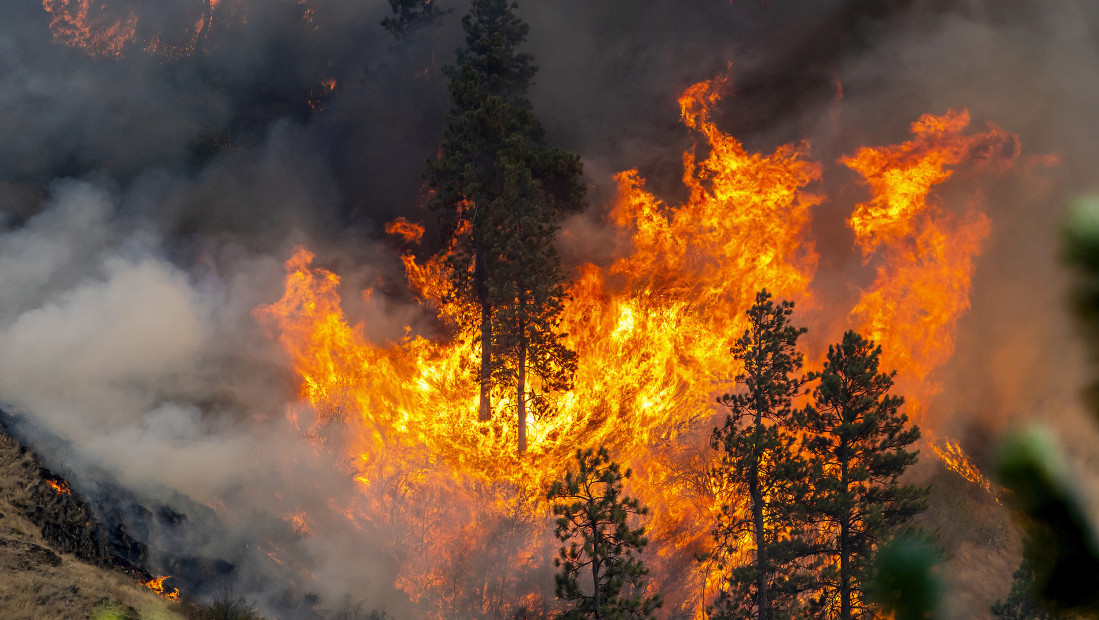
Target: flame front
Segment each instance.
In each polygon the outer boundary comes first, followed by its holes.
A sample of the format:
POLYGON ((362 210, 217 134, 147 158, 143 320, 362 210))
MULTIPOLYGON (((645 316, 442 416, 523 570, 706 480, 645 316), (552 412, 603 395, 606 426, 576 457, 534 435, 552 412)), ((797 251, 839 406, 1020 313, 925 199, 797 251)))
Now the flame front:
MULTIPOLYGON (((927 404, 941 389, 941 384, 929 378, 932 372, 949 360, 953 353, 957 320, 969 309, 971 281, 984 239, 990 234, 991 221, 975 201, 961 217, 945 211, 941 205, 927 202, 931 187, 947 180, 953 172, 945 167, 968 161, 978 169, 1003 170, 1013 165, 1020 152, 1018 139, 990 123, 985 132, 967 136, 962 134, 970 119, 966 111, 937 116, 925 115, 912 125, 913 140, 894 147, 860 149, 856 155, 841 161, 864 176, 874 195, 871 201, 859 204, 848 221, 867 260, 879 258, 875 282, 862 295, 850 316, 861 332, 883 346, 882 366, 897 369, 900 392, 906 396, 908 415, 923 424, 927 404)), ((933 428, 924 427, 928 445, 946 467, 996 497, 991 484, 972 463, 956 441, 938 437, 933 428)))
POLYGON ((992 125, 985 132, 968 136, 961 134, 970 119, 965 110, 940 116, 925 115, 912 125, 913 140, 894 147, 860 149, 857 154, 841 161, 864 176, 874 195, 871 201, 859 204, 848 221, 867 260, 878 257, 877 276, 850 314, 862 333, 883 346, 883 367, 897 369, 909 400, 926 400, 938 391, 938 385, 926 379, 931 372, 946 362, 953 354, 955 322, 968 310, 971 281, 982 243, 990 231, 990 221, 975 201, 961 218, 928 201, 929 189, 951 177, 950 167, 967 161, 979 169, 1002 169, 1013 164, 1019 153, 1017 138, 992 125))
POLYGON ((164 583, 167 579, 171 579, 171 576, 157 576, 150 580, 143 583, 145 586, 156 593, 163 598, 169 600, 178 601, 180 597, 178 588, 168 591, 165 590, 164 583))
MULTIPOLYGON (((49 19, 49 29, 55 40, 82 51, 92 57, 104 58, 117 57, 135 48, 163 58, 181 58, 194 53, 202 40, 210 31, 222 0, 206 0, 191 7, 189 18, 177 27, 167 27, 171 32, 150 32, 156 27, 150 27, 129 2, 80 0, 42 0, 42 5, 49 19)), ((243 7, 234 6, 229 11, 236 20, 244 19, 243 7)), ((240 4, 243 0, 229 0, 229 4, 240 4)))
POLYGON ((45 479, 46 484, 52 488, 59 495, 67 495, 71 494, 71 488, 69 484, 63 480, 45 479))
MULTIPOLYGON (((279 302, 257 309, 257 317, 275 328, 299 375, 302 401, 290 414, 304 434, 346 454, 363 493, 353 518, 385 523, 401 532, 392 545, 402 567, 397 583, 432 616, 464 609, 492 610, 540 587, 525 582, 531 569, 549 570, 553 546, 542 496, 577 448, 606 446, 635 469, 631 492, 651 508, 649 562, 671 608, 701 613, 712 592, 712 576, 693 559, 708 550, 720 490, 708 474, 712 456, 706 440, 714 423, 713 393, 727 390, 738 370, 728 350, 745 327, 743 315, 760 287, 808 306, 818 258, 809 234, 811 209, 821 200, 805 189, 821 176, 821 166, 809 160, 807 144, 782 146, 770 155, 748 153, 741 143, 717 129, 710 117, 724 84, 716 80, 693 85, 680 99, 684 123, 704 139, 705 158, 699 160, 693 149, 683 155, 688 201, 672 208, 649 193, 636 169, 618 174, 619 196, 610 217, 627 251, 607 268, 582 264, 568 290, 564 324, 579 361, 573 390, 559 396, 555 416, 530 421, 528 453, 516 456, 514 404, 501 395, 490 423, 477 422, 477 350, 466 331, 438 342, 410 333, 398 343, 369 343, 361 325, 350 325, 340 306, 338 276, 312 265, 314 255, 301 247, 287 263, 286 293, 279 302), (487 578, 457 585, 454 574, 473 553, 487 578)), ((968 306, 969 281, 989 220, 974 206, 960 221, 926 199, 932 187, 951 176, 947 167, 970 161, 1004 164, 1010 158, 988 145, 1010 138, 1000 130, 964 137, 965 112, 923 117, 915 126, 917 139, 899 146, 864 150, 843 162, 865 175, 874 197, 856 208, 850 222, 866 255, 883 255, 875 280, 849 315, 854 325, 879 342, 907 385, 918 385, 950 356, 954 324, 968 306)), ((439 257, 420 265, 408 254, 404 259, 411 287, 444 318, 459 312, 445 305, 447 280, 439 257)), ((399 220, 389 230, 414 243, 423 232, 421 227, 399 220)))
POLYGON ((49 28, 54 37, 72 47, 80 48, 93 56, 119 56, 124 48, 136 39, 137 17, 131 9, 119 15, 114 15, 106 11, 103 5, 93 5, 91 0, 43 0, 43 8, 50 16, 49 28))

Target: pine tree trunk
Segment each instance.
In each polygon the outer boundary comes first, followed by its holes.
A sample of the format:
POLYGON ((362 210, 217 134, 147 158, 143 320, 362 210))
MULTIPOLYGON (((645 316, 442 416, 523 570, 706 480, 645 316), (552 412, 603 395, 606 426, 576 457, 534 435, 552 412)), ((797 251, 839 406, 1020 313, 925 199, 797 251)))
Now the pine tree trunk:
POLYGON ((848 519, 844 518, 841 522, 840 547, 840 620, 850 620, 851 616, 851 589, 850 578, 848 574, 849 554, 847 548, 847 540, 849 532, 849 526, 848 519))
POLYGON ((491 305, 486 301, 482 301, 481 340, 480 398, 479 405, 479 420, 484 422, 491 420, 491 402, 490 398, 492 359, 492 313, 491 305))
MULTIPOLYGON (((527 343, 525 333, 520 339, 520 344, 518 354, 517 385, 518 435, 518 453, 523 454, 527 448, 526 433, 526 398, 525 389, 526 369, 527 343)), ((520 329, 524 329, 522 325, 520 329)))
MULTIPOLYGON (((851 581, 849 573, 849 543, 851 514, 849 509, 844 508, 840 520, 839 560, 840 564, 840 620, 851 620, 851 581)), ((840 449, 841 461, 840 490, 845 496, 848 492, 848 464, 846 458, 847 447, 846 440, 842 440, 840 449)))
POLYGON ((760 446, 762 431, 761 415, 757 411, 754 433, 754 442, 755 446, 749 468, 749 492, 752 505, 753 534, 756 546, 757 590, 757 604, 758 620, 766 620, 768 616, 768 580, 767 569, 768 563, 764 524, 763 497, 759 467, 762 456, 760 452, 760 446))
POLYGON ((492 305, 489 299, 488 275, 483 238, 476 233, 477 221, 476 215, 473 224, 475 228, 474 269, 474 278, 481 307, 481 366, 479 376, 480 381, 479 412, 478 418, 482 423, 491 420, 491 397, 492 345, 492 305))
MULTIPOLYGON (((599 575, 601 564, 598 558, 592 556, 593 598, 593 617, 598 620, 602 620, 601 601, 601 595, 599 579, 599 575)), ((593 532, 592 549, 595 550, 600 549, 602 541, 599 526, 593 519, 589 526, 593 532)))

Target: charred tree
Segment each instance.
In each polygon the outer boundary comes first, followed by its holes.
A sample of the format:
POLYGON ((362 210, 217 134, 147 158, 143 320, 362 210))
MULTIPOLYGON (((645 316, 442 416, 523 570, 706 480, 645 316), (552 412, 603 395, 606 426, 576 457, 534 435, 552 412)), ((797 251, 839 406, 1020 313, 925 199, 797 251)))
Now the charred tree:
POLYGON ((581 209, 584 203, 580 158, 547 146, 526 94, 536 70, 530 55, 517 52, 529 29, 512 11, 517 6, 502 0, 474 0, 470 13, 463 18, 467 46, 458 53, 458 65, 448 68, 451 107, 438 160, 430 162, 426 176, 432 195, 429 205, 438 212, 445 233, 451 237, 446 260, 451 276, 453 301, 469 309, 470 325, 462 326, 475 333, 481 352, 479 420, 490 420, 493 386, 514 386, 517 401, 520 452, 524 451, 527 402, 549 392, 570 387, 576 358, 563 344, 558 324, 565 279, 553 242, 562 214, 581 209))
POLYGON ((889 394, 894 373, 879 372, 880 347, 849 330, 840 344, 830 346, 819 384, 814 391, 814 403, 802 411, 801 425, 810 434, 805 447, 814 456, 815 512, 822 520, 824 566, 820 574, 820 592, 811 609, 813 617, 842 619, 878 617, 865 600, 862 587, 878 544, 927 506, 927 488, 899 483, 898 479, 917 459, 918 452, 907 450, 921 435, 917 426, 908 424, 907 416, 899 412, 903 398, 889 394))
POLYGON ((644 589, 648 570, 636 554, 640 554, 648 543, 643 527, 631 528, 630 521, 648 513, 635 498, 621 495, 622 480, 630 477, 630 469, 623 474, 617 464, 610 461, 607 449, 601 448, 597 453, 590 449, 577 451, 578 472, 567 471, 563 481, 555 481, 547 495, 557 519, 555 535, 564 543, 555 562, 560 571, 555 577, 557 596, 572 605, 560 617, 565 620, 598 619, 634 619, 651 617, 651 612, 662 605, 660 594, 648 595, 644 589))
POLYGON ((714 604, 713 619, 749 618, 764 619, 788 617, 796 611, 800 595, 813 581, 812 573, 803 565, 812 555, 812 546, 803 533, 806 516, 804 509, 812 493, 807 480, 809 465, 799 454, 793 400, 813 377, 802 373, 802 355, 795 350, 798 338, 807 330, 789 325, 794 304, 784 301, 776 306, 767 290, 757 293, 756 302, 748 311, 749 327, 731 349, 735 359, 742 361, 744 370, 735 379, 742 390, 719 399, 729 410, 723 426, 714 429, 710 445, 720 453, 720 461, 713 472, 730 494, 715 529, 714 559, 727 574, 727 580, 714 604))

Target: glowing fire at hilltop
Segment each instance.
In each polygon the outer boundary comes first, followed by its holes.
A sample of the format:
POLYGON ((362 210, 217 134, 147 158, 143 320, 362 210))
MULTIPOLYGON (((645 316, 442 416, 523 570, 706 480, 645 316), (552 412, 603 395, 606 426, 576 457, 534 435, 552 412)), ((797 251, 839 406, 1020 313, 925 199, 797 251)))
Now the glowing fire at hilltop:
POLYGON ((43 8, 50 16, 50 31, 55 38, 72 47, 82 48, 91 56, 116 56, 122 53, 123 49, 135 40, 138 18, 131 8, 121 15, 115 15, 107 11, 104 5, 92 6, 91 0, 43 0, 43 8))
MULTIPOLYGON (((136 48, 157 56, 167 58, 180 58, 194 53, 213 26, 215 14, 229 13, 231 19, 246 19, 241 0, 205 0, 187 8, 186 17, 177 25, 151 26, 134 9, 131 3, 115 0, 95 2, 91 0, 42 0, 43 8, 49 16, 49 27, 52 35, 58 41, 94 57, 116 57, 136 48)), ((312 21, 313 9, 306 6, 306 0, 301 0, 303 17, 312 21)))
MULTIPOLYGON (((288 262, 286 293, 279 302, 257 309, 257 316, 275 327, 301 378, 301 396, 310 406, 294 409, 295 420, 307 435, 329 441, 340 439, 364 492, 355 517, 405 528, 431 527, 432 537, 399 536, 394 548, 403 568, 396 581, 415 599, 440 614, 489 605, 538 589, 517 582, 529 567, 547 567, 552 550, 540 497, 575 449, 605 445, 635 468, 632 492, 652 509, 650 563, 671 607, 698 610, 704 576, 692 557, 708 549, 716 491, 706 473, 713 392, 728 389, 737 370, 728 352, 757 289, 766 287, 779 298, 807 301, 817 259, 808 232, 810 209, 820 200, 803 189, 820 177, 820 166, 807 160, 807 146, 783 146, 770 155, 749 154, 737 140, 719 131, 709 119, 723 83, 714 81, 692 86, 680 100, 684 122, 706 140, 707 157, 699 162, 692 150, 684 155, 688 202, 671 208, 646 191, 636 170, 618 174, 619 196, 611 218, 633 249, 607 269, 584 264, 569 290, 564 323, 579 360, 574 389, 560 397, 555 417, 530 421, 528 453, 516 457, 513 404, 498 397, 492 422, 477 423, 476 349, 462 332, 453 341, 437 342, 413 335, 385 346, 366 341, 362 327, 349 325, 341 311, 337 275, 310 265, 314 255, 300 248, 288 262), (474 554, 487 574, 501 574, 465 590, 447 581, 474 554)), ((916 127, 923 137, 899 147, 863 151, 847 162, 869 178, 875 199, 859 207, 852 219, 861 244, 886 256, 877 278, 851 315, 888 349, 905 383, 915 385, 950 355, 926 348, 926 342, 952 336, 954 323, 967 306, 972 261, 988 228, 985 216, 971 215, 950 235, 952 218, 927 205, 928 191, 951 174, 942 168, 972 159, 991 161, 995 152, 980 147, 1008 137, 999 131, 963 138, 964 113, 922 118, 916 127), (902 187, 903 205, 886 193, 885 187, 902 187)), ((446 318, 459 314, 445 305, 447 283, 439 257, 421 265, 405 256, 410 284, 446 318)), ((413 243, 423 229, 399 220, 389 230, 413 243)))

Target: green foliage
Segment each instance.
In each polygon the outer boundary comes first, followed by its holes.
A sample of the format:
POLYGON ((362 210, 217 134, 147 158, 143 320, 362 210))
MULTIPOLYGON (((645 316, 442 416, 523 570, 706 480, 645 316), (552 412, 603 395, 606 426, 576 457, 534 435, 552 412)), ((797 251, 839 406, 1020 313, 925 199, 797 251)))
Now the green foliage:
POLYGON ((140 616, 137 611, 132 607, 120 605, 105 599, 98 603, 89 616, 90 620, 139 620, 140 616))
POLYGON ((555 481, 547 495, 557 518, 555 535, 564 543, 555 562, 560 571, 556 576, 556 595, 572 605, 560 617, 567 620, 648 618, 663 603, 660 595, 645 595, 645 580, 648 570, 636 554, 640 554, 648 543, 643 527, 632 528, 629 521, 648 513, 635 498, 622 495, 622 480, 630 477, 630 470, 621 473, 618 465, 610 461, 607 450, 603 447, 597 452, 582 450, 577 452, 578 472, 567 471, 563 481, 555 481))
POLYGON ((1068 206, 1068 216, 1062 230, 1064 256, 1070 262, 1091 273, 1099 272, 1099 195, 1087 195, 1076 198, 1068 206))
MULTIPOLYGON (((1025 532, 1023 559, 1007 599, 992 606, 993 616, 1003 618, 1089 617, 1099 615, 1099 532, 1088 516, 1074 482, 1060 456, 1061 451, 1049 434, 1037 427, 1014 432, 1000 443, 995 469, 1018 513, 1025 532)), ((1099 354, 1099 194, 1078 196, 1067 204, 1067 216, 1061 232, 1063 257, 1080 271, 1074 293, 1077 314, 1093 354, 1099 354)), ((1089 395, 1093 413, 1099 416, 1099 383, 1093 383, 1089 395)))
POLYGON ((726 494, 716 529, 713 558, 728 577, 712 608, 713 618, 787 618, 804 616, 848 619, 874 616, 863 588, 878 544, 927 506, 927 489, 897 482, 902 473, 917 460, 917 452, 907 450, 920 436, 899 411, 904 399, 889 394, 893 376, 879 371, 880 348, 850 330, 839 344, 830 347, 822 374, 802 374, 803 358, 796 348, 798 339, 807 330, 790 325, 793 303, 774 303, 765 289, 748 312, 749 327, 731 351, 744 365, 736 380, 741 389, 718 400, 730 409, 723 426, 714 429, 710 444, 721 454, 713 473, 726 494), (819 378, 812 404, 800 410, 793 405, 809 382, 819 378))
POLYGON ((262 620, 262 616, 249 604, 243 596, 234 596, 230 593, 224 592, 202 608, 204 618, 208 620, 262 620))
POLYGON ((906 450, 919 438, 919 430, 899 411, 903 398, 890 395, 893 374, 879 372, 880 347, 849 330, 839 344, 830 346, 819 384, 813 392, 815 402, 798 415, 799 425, 807 431, 806 449, 813 455, 814 512, 822 527, 821 550, 825 563, 819 577, 820 594, 814 604, 813 617, 848 619, 875 615, 868 610, 861 590, 876 547, 892 532, 927 507, 927 488, 899 484, 898 477, 917 460, 917 453, 906 450))
POLYGON ((428 205, 436 211, 449 242, 446 258, 453 290, 451 301, 459 305, 461 328, 480 342, 482 363, 477 375, 482 384, 480 419, 489 419, 491 389, 493 385, 513 387, 518 405, 520 452, 523 448, 527 401, 545 404, 544 395, 570 387, 575 367, 575 355, 564 346, 559 324, 565 278, 553 241, 563 213, 582 209, 585 190, 579 180, 582 168, 578 157, 545 146, 542 128, 534 117, 526 94, 536 70, 531 55, 517 52, 529 29, 513 12, 515 5, 503 0, 474 0, 470 13, 463 18, 467 48, 458 52, 458 65, 449 68, 451 105, 438 160, 429 162, 426 178, 432 194, 428 205))
POLYGON ((879 607, 888 612, 897 620, 930 620, 937 617, 942 588, 936 569, 939 559, 938 553, 924 540, 914 537, 900 537, 885 544, 878 552, 873 564, 871 579, 867 590, 869 595, 879 607))
POLYGON ((1019 512, 1026 533, 1025 556, 1034 570, 1034 592, 1057 612, 1099 614, 1099 537, 1084 508, 1052 437, 1040 429, 1028 429, 1009 436, 1000 445, 996 460, 996 470, 1019 512))
MULTIPOLYGON (((1090 347, 1093 359, 1099 359, 1099 194, 1090 194, 1077 197, 1067 205, 1067 217, 1062 229, 1062 254, 1066 261, 1076 267, 1078 276, 1074 285, 1073 297, 1075 313, 1080 320, 1078 324, 1084 333, 1084 340, 1090 347)), ((1088 390, 1088 400, 1094 416, 1099 420, 1099 381, 1093 380, 1088 390)))
POLYGON ((1014 580, 1009 595, 1005 601, 998 600, 990 608, 991 616, 996 619, 1013 620, 1052 620, 1053 616, 1042 605, 1035 592, 1035 572, 1033 566, 1027 558, 1028 553, 1024 552, 1024 558, 1020 566, 1013 575, 1014 580))
POLYGON ((720 452, 720 461, 713 473, 731 493, 714 530, 715 543, 714 560, 729 576, 714 605, 712 618, 784 618, 796 613, 800 593, 812 583, 812 575, 803 564, 814 552, 802 529, 811 489, 808 484, 808 464, 799 454, 793 400, 813 376, 801 374, 802 356, 796 350, 797 339, 807 330, 789 325, 794 304, 784 301, 775 306, 766 290, 757 293, 756 302, 748 311, 749 327, 731 350, 735 359, 743 361, 744 370, 736 379, 743 391, 721 397, 719 401, 730 409, 723 426, 714 429, 710 445, 720 452), (750 540, 751 559, 745 562, 741 541, 750 540))

